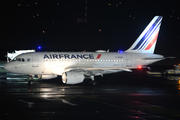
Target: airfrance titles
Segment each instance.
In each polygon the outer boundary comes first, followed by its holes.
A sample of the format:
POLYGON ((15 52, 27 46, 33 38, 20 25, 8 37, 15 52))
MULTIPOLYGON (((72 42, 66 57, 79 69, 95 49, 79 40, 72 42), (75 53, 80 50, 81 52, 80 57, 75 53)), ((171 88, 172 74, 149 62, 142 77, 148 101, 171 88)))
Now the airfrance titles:
POLYGON ((94 59, 94 55, 92 54, 45 54, 43 58, 44 59, 94 59))

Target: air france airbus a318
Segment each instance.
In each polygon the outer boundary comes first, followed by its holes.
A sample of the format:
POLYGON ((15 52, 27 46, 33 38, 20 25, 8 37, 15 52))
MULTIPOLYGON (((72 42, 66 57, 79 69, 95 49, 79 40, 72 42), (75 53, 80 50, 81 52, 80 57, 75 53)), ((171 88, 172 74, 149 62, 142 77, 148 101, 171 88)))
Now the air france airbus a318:
MULTIPOLYGON (((140 66, 145 66, 158 61, 159 61, 165 58, 162 55, 154 54, 153 55, 155 48, 163 16, 155 16, 145 29, 140 35, 130 48, 122 53, 116 52, 105 52, 101 51, 91 52, 38 52, 28 53, 22 54, 18 56, 13 60, 5 64, 4 69, 10 72, 22 74, 28 74, 32 76, 38 75, 37 76, 42 79, 50 79, 55 78, 59 75, 62 76, 63 83, 68 84, 75 84, 82 83, 86 76, 91 78, 94 82, 94 76, 119 72, 124 71, 131 71, 131 69, 136 69, 140 66)), ((34 84, 32 80, 29 80, 30 84, 34 84)))

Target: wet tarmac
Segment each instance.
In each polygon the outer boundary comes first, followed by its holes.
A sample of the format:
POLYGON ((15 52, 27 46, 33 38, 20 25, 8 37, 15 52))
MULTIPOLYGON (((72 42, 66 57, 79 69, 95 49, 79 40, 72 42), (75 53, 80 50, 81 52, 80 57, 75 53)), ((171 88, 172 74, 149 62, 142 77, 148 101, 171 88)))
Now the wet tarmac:
POLYGON ((17 119, 30 120, 34 119, 41 120, 51 120, 74 119, 108 119, 113 120, 118 119, 129 119, 152 120, 159 120, 180 119, 180 84, 179 80, 170 80, 163 77, 157 77, 149 76, 143 71, 136 71, 131 73, 124 72, 115 74, 106 75, 103 77, 95 77, 98 83, 98 86, 92 86, 89 82, 89 80, 85 80, 84 83, 75 85, 69 85, 63 84, 60 77, 52 80, 37 80, 32 86, 28 85, 27 76, 18 75, 14 74, 8 74, 5 72, 0 72, 0 105, 1 109, 0 114, 0 120, 11 119, 17 119))

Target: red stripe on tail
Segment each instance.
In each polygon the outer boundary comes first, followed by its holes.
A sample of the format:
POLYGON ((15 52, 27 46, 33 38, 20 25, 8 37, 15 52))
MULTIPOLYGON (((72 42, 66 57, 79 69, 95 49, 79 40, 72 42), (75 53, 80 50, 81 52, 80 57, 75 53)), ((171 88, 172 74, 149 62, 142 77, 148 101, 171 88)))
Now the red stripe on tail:
POLYGON ((149 44, 145 49, 145 50, 149 50, 157 40, 157 39, 159 32, 157 32, 157 33, 154 37, 149 44))

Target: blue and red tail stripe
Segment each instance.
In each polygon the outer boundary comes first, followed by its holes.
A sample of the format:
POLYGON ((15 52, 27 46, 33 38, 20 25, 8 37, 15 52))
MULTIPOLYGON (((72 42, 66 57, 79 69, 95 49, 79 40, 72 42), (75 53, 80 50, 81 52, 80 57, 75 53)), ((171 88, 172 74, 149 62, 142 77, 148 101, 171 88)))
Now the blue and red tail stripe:
POLYGON ((144 30, 132 45, 129 49, 124 52, 135 53, 154 53, 155 48, 157 39, 158 37, 159 32, 162 20, 163 17, 161 16, 155 16, 144 30))
POLYGON ((132 50, 141 50, 145 48, 145 50, 151 49, 149 48, 153 46, 152 45, 156 42, 159 31, 160 25, 161 25, 162 17, 163 16, 159 16, 155 21, 149 28, 142 38, 141 38, 137 44, 132 50), (151 37, 153 36, 154 38, 151 37))

